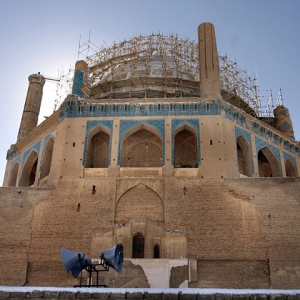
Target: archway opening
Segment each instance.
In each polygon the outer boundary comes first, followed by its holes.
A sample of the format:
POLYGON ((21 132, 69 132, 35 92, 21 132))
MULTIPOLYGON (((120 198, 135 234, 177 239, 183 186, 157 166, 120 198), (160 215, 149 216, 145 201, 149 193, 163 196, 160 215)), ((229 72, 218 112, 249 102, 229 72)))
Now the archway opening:
POLYGON ((50 138, 46 146, 44 151, 44 155, 42 165, 42 167, 40 179, 42 179, 47 176, 49 175, 51 166, 52 158, 53 154, 54 140, 53 138, 50 138))
POLYGON ((289 177, 296 177, 297 175, 296 169, 294 165, 290 159, 287 159, 285 163, 286 176, 289 177))
POLYGON ((101 131, 94 134, 90 140, 88 149, 88 153, 87 158, 86 167, 91 168, 107 168, 109 164, 109 157, 110 139, 110 135, 104 131, 101 130, 101 131))
POLYGON ((133 245, 132 250, 133 248, 132 258, 144 258, 144 238, 142 234, 135 234, 133 238, 133 245))
POLYGON ((154 133, 149 130, 145 128, 141 128, 130 135, 125 139, 122 146, 122 150, 120 166, 123 167, 162 167, 162 142, 161 138, 154 133))
POLYGON ((22 174, 20 182, 20 186, 25 187, 30 186, 34 184, 37 170, 38 160, 38 154, 34 151, 32 151, 28 157, 23 167, 22 174))
POLYGON ((15 163, 15 164, 12 170, 10 179, 8 187, 9 186, 16 186, 18 173, 19 167, 19 163, 15 163))
POLYGON ((253 176, 251 158, 251 153, 250 146, 248 142, 244 136, 239 136, 237 140, 237 153, 238 167, 239 173, 246 176, 251 177, 253 176))
POLYGON ((258 153, 258 160, 259 176, 262 177, 280 177, 280 167, 277 159, 273 152, 267 147, 263 147, 265 148, 260 149, 258 153))
POLYGON ((174 140, 174 166, 178 168, 194 168, 198 167, 198 158, 197 143, 197 139, 195 134, 189 130, 185 128, 184 128, 176 134, 174 140))

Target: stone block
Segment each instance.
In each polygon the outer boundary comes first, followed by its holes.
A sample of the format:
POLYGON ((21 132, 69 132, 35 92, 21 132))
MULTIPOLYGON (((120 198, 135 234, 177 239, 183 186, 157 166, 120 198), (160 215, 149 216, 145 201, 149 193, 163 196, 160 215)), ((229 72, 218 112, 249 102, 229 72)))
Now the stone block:
POLYGON ((92 298, 93 299, 99 299, 104 300, 111 299, 111 293, 93 293, 92 298))
POLYGON ((59 299, 59 292, 48 291, 44 292, 43 297, 43 298, 52 299, 59 299))
POLYGON ((214 300, 214 295, 210 295, 206 294, 208 295, 197 294, 197 300, 214 300))
POLYGON ((76 299, 76 293, 70 292, 60 292, 59 295, 59 299, 76 299))
POLYGON ((114 293, 112 294, 111 295, 110 300, 121 300, 126 299, 126 294, 124 293, 114 293))
POLYGON ((282 294, 277 294, 275 295, 271 295, 270 298, 272 300, 286 300, 286 296, 282 294))
POLYGON ((92 297, 92 293, 84 293, 78 292, 77 295, 77 299, 91 299, 92 297))
POLYGON ((126 293, 126 299, 135 299, 135 300, 139 299, 143 299, 144 297, 143 293, 141 292, 137 292, 139 293, 126 293))
POLYGON ((266 300, 268 299, 268 295, 264 294, 253 294, 251 295, 250 296, 250 300, 266 300))
POLYGON ((185 293, 187 294, 180 294, 179 299, 182 300, 196 300, 197 298, 197 294, 191 294, 185 293))
POLYGON ((42 291, 34 291, 32 292, 27 292, 26 294, 26 298, 44 298, 44 292, 42 291))
POLYGON ((232 299, 235 300, 249 300, 249 295, 232 295, 232 299))
POLYGON ((8 292, 0 291, 0 299, 4 299, 9 297, 10 296, 10 292, 8 292))
POLYGON ((11 292, 10 294, 10 298, 17 298, 21 299, 26 297, 26 292, 11 292))
POLYGON ((174 294, 162 293, 162 300, 178 300, 179 298, 179 294, 174 294))
POLYGON ((162 298, 162 294, 160 293, 151 293, 145 292, 144 295, 144 299, 155 300, 161 300, 162 298))
POLYGON ((287 296, 287 300, 300 300, 300 294, 296 294, 298 295, 291 295, 287 296))

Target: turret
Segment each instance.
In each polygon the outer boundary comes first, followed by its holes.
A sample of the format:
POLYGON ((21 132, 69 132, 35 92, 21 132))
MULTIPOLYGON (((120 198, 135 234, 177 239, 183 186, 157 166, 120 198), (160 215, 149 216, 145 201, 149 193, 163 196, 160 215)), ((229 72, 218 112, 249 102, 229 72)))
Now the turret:
POLYGON ((28 134, 37 124, 40 110, 43 92, 43 87, 45 83, 45 78, 39 74, 33 74, 28 77, 29 82, 29 86, 23 112, 18 135, 18 141, 28 134))
POLYGON ((293 128, 293 126, 288 109, 282 105, 280 105, 274 109, 274 118, 275 128, 279 130, 285 134, 287 136, 295 140, 293 128))
POLYGON ((198 37, 199 57, 200 79, 200 97, 209 99, 214 98, 221 98, 220 81, 220 75, 218 54, 214 27, 213 24, 207 22, 201 24, 198 28, 198 37))
POLYGON ((90 97, 90 84, 88 72, 88 66, 86 62, 82 60, 80 60, 76 62, 75 67, 75 72, 74 77, 72 90, 72 94, 75 95, 79 96, 81 98, 85 98, 85 99, 90 97))

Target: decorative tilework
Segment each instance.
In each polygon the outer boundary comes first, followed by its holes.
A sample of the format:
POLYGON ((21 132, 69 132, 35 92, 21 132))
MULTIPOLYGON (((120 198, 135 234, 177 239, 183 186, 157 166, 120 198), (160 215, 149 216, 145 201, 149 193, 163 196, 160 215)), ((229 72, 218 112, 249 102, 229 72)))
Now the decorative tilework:
POLYGON ((173 119, 172 122, 172 162, 173 166, 175 163, 174 152, 175 136, 174 134, 176 130, 177 129, 182 126, 187 125, 188 125, 195 129, 197 133, 197 139, 198 165, 201 165, 201 161, 200 144, 200 135, 199 120, 197 119, 173 119))
POLYGON ((19 153, 15 148, 11 148, 13 149, 9 149, 7 152, 6 158, 8 162, 9 161, 15 158, 19 153))
POLYGON ((274 132, 268 128, 258 123, 254 122, 253 121, 252 127, 252 131, 256 133, 258 135, 274 144, 279 146, 283 146, 284 149, 289 152, 298 155, 300 158, 300 151, 299 147, 295 144, 290 142, 289 140, 285 139, 274 132))
POLYGON ((240 136, 242 135, 248 140, 250 147, 252 143, 251 140, 251 134, 248 132, 240 128, 235 126, 235 135, 236 139, 240 136))
POLYGON ((31 152, 32 151, 38 152, 36 153, 39 154, 40 148, 41 141, 40 143, 40 141, 38 142, 33 146, 24 152, 22 160, 22 169, 23 167, 25 162, 28 156, 31 152))
POLYGON ((225 115, 226 118, 230 120, 235 122, 241 126, 245 126, 246 122, 246 118, 240 113, 234 108, 236 107, 230 106, 232 107, 227 106, 229 107, 224 107, 225 115))
POLYGON ((126 132, 130 129, 140 124, 146 124, 154 128, 154 129, 158 131, 161 136, 162 140, 162 164, 165 165, 165 145, 164 147, 165 141, 165 121, 163 120, 147 120, 143 121, 131 120, 121 120, 120 123, 119 146, 118 144, 118 165, 120 165, 121 150, 121 146, 123 141, 123 137, 126 132))
POLYGON ((112 164, 111 163, 111 153, 112 137, 113 125, 113 121, 111 120, 105 120, 101 121, 99 120, 96 120, 92 121, 87 121, 86 127, 86 131, 84 147, 82 163, 83 167, 85 165, 87 152, 88 142, 88 138, 90 131, 97 127, 104 127, 109 130, 110 136, 109 155, 108 161, 108 165, 112 164))
POLYGON ((265 147, 268 147, 273 153, 276 157, 279 165, 280 167, 280 171, 282 175, 282 168, 281 164, 280 153, 279 149, 262 140, 257 137, 255 137, 256 153, 257 156, 259 151, 259 150, 265 147))
POLYGON ((44 156, 44 152, 49 140, 50 140, 51 137, 54 141, 55 137, 51 134, 48 134, 44 139, 42 154, 40 165, 40 169, 39 170, 41 171, 43 163, 44 156))
POLYGON ((284 162, 287 163, 285 162, 289 159, 293 164, 295 168, 296 172, 296 174, 298 174, 297 165, 296 158, 285 152, 283 152, 284 162))
POLYGON ((85 101, 78 99, 78 96, 74 95, 74 99, 70 94, 60 107, 60 120, 62 121, 66 118, 89 117, 107 117, 122 116, 126 117, 135 116, 141 117, 142 116, 165 116, 194 115, 196 116, 201 115, 221 115, 221 107, 220 103, 214 100, 209 103, 210 104, 196 102, 184 103, 178 103, 170 104, 172 103, 135 104, 119 104, 115 103, 103 104, 88 103, 85 101))
POLYGON ((21 157, 20 156, 16 158, 11 164, 11 169, 13 169, 13 168, 16 163, 20 163, 20 159, 21 157))
POLYGON ((75 74, 74 75, 72 91, 72 94, 78 95, 79 97, 83 97, 83 92, 79 89, 82 88, 84 85, 84 72, 81 70, 76 70, 75 74))

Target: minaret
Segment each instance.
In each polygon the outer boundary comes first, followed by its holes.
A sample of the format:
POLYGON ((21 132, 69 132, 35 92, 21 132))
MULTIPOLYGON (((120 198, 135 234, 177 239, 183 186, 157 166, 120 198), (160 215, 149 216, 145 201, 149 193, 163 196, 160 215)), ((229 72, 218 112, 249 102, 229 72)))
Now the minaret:
POLYGON ((20 125, 18 136, 18 141, 28 134, 37 124, 39 115, 42 98, 43 92, 43 87, 45 83, 45 78, 39 74, 33 74, 28 77, 29 83, 26 100, 25 103, 22 118, 20 125))
POLYGON ((82 60, 80 60, 76 62, 75 67, 75 72, 73 82, 72 94, 76 95, 82 98, 86 99, 90 97, 90 84, 89 77, 88 66, 86 62, 82 60))
POLYGON ((198 28, 199 65, 200 73, 200 97, 203 98, 212 99, 221 98, 220 79, 219 61, 218 56, 216 41, 215 32, 213 24, 207 22, 201 24, 198 28))
POLYGON ((290 117, 289 110, 285 107, 282 104, 274 109, 274 118, 275 128, 279 130, 294 141, 295 141, 295 139, 292 121, 290 117))

